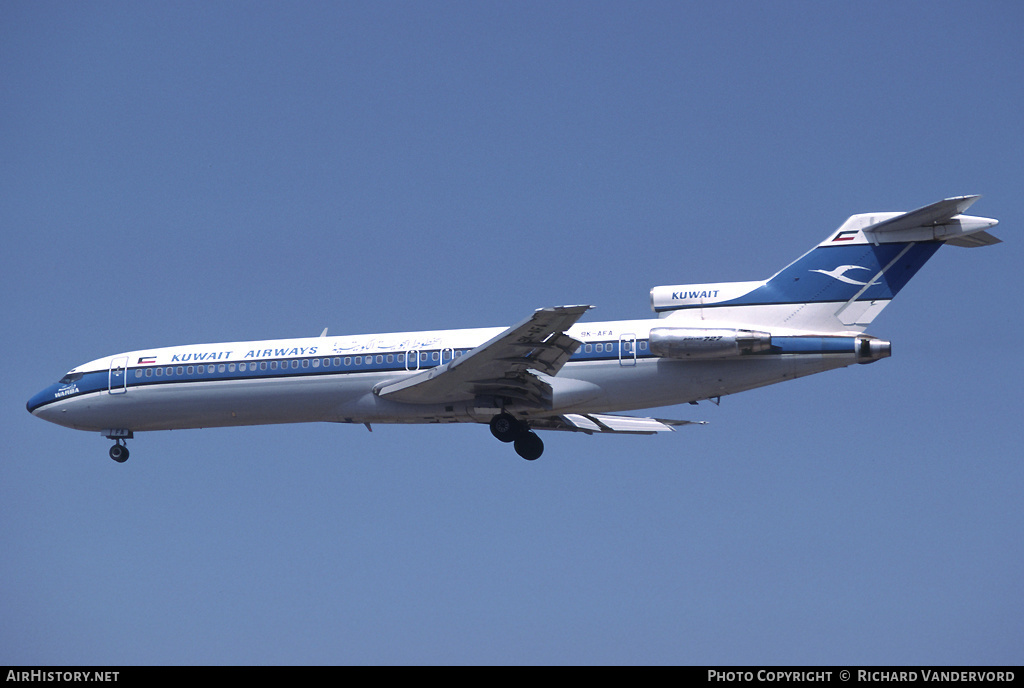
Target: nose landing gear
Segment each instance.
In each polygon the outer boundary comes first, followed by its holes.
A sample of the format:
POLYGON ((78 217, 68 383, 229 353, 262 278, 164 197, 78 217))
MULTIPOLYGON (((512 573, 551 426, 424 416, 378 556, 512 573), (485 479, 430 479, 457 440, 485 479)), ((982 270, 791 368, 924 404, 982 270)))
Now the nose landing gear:
POLYGON ((126 439, 133 439, 133 431, 122 429, 109 429, 102 432, 105 438, 114 440, 115 444, 110 448, 109 453, 110 458, 119 463, 123 463, 129 459, 129 451, 125 443, 126 439))
POLYGON ((493 417, 490 422, 490 429, 495 438, 505 443, 513 443, 514 448, 518 455, 529 461, 535 460, 542 455, 544 447, 542 440, 534 432, 530 431, 528 424, 515 418, 510 414, 503 412, 493 417))
POLYGON ((119 463, 124 463, 128 459, 130 454, 128 449, 119 439, 110 449, 109 454, 110 458, 119 463))

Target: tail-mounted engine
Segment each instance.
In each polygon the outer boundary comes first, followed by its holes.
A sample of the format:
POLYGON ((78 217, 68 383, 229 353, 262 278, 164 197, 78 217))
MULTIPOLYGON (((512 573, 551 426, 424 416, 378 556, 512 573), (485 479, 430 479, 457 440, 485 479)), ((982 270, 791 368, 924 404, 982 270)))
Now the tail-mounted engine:
POLYGON ((649 342, 651 353, 660 357, 678 359, 704 359, 723 358, 762 352, 772 348, 771 335, 766 332, 748 330, 717 328, 686 328, 660 327, 651 329, 649 342))

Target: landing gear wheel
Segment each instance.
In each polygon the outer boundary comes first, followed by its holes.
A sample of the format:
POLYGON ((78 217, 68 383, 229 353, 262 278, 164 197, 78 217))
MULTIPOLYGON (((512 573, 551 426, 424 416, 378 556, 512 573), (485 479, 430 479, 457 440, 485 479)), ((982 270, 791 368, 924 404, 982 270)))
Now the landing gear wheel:
POLYGON ((490 422, 490 429, 495 438, 502 442, 507 443, 513 442, 527 431, 523 423, 510 414, 506 413, 500 413, 492 418, 490 422))
POLYGON ((529 461, 535 460, 542 455, 544 448, 543 443, 539 436, 532 432, 526 432, 514 441, 514 447, 516 452, 523 458, 529 461))
POLYGON ((129 451, 127 447, 119 443, 112 446, 109 451, 110 458, 119 463, 123 463, 129 459, 129 451))

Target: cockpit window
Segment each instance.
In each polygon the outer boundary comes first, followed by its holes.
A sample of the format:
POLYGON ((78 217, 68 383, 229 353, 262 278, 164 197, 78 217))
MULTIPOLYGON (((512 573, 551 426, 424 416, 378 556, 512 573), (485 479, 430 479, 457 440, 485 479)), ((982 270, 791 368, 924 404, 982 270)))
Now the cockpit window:
POLYGON ((69 384, 75 382, 79 380, 83 377, 84 373, 78 372, 69 372, 58 382, 61 384, 69 384))

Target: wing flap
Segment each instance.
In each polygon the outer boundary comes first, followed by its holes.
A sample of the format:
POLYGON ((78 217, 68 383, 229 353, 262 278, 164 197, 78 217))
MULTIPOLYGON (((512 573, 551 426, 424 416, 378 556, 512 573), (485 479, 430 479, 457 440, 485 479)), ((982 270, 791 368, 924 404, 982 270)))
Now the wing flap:
POLYGON ((693 424, 706 425, 706 421, 694 421, 648 418, 610 414, 567 414, 546 418, 530 419, 531 428, 539 429, 572 431, 590 434, 598 433, 609 434, 654 434, 661 432, 674 431, 675 427, 693 424))

